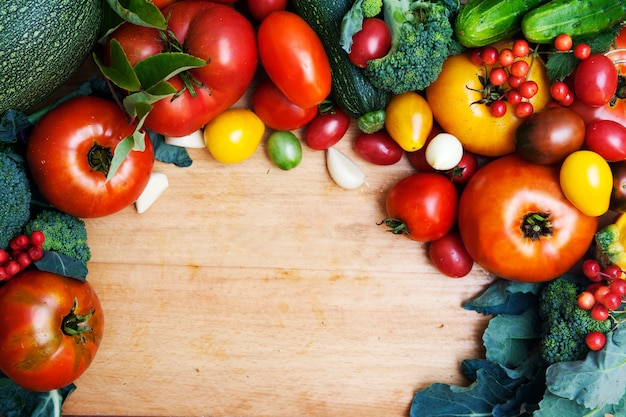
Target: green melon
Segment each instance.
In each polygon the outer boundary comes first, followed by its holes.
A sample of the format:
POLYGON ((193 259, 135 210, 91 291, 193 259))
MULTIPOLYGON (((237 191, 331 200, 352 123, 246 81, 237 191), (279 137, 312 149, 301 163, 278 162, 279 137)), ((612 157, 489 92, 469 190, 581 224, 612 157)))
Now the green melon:
POLYGON ((103 7, 101 0, 0 0, 0 117, 9 109, 25 111, 52 93, 72 76, 88 57, 97 39, 101 23, 103 7))

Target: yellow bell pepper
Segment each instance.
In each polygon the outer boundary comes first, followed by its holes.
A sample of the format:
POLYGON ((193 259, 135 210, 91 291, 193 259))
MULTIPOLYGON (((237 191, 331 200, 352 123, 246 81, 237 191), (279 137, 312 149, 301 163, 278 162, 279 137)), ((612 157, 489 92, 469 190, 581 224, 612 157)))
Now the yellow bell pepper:
POLYGON ((596 258, 603 267, 613 264, 619 266, 622 270, 626 270, 626 214, 621 214, 613 223, 606 226, 595 234, 596 249, 596 258))

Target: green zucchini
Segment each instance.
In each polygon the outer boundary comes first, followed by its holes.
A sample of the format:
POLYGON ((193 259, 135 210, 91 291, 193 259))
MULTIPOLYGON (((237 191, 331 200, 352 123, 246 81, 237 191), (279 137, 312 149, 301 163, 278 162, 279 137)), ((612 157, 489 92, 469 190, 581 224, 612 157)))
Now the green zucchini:
POLYGON ((530 11, 522 19, 522 31, 527 40, 538 43, 551 43, 559 34, 566 33, 573 37, 590 35, 612 27, 626 19, 626 1, 622 0, 554 0, 530 11))
POLYGON ((66 82, 90 54, 99 34, 103 10, 103 2, 99 0, 0 0, 0 80, 0 117, 9 109, 25 111, 40 101, 66 82))
POLYGON ((521 20, 528 11, 540 5, 547 3, 549 0, 471 0, 460 10, 455 22, 455 33, 460 43, 467 47, 481 47, 495 42, 512 38, 521 33, 521 20))
POLYGON ((340 45, 340 26, 343 17, 353 4, 351 0, 292 0, 293 11, 299 15, 313 28, 320 38, 323 44, 331 65, 332 91, 334 101, 353 118, 357 118, 367 113, 380 110, 384 110, 390 99, 389 93, 374 87, 361 69, 352 64, 347 54, 340 45))

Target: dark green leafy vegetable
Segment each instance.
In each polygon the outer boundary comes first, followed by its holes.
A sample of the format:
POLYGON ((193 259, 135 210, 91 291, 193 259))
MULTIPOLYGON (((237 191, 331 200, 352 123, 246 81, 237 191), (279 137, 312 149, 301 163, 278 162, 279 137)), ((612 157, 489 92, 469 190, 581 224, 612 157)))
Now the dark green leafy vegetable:
POLYGON ((0 414, 4 417, 62 417, 62 404, 67 398, 76 388, 73 383, 61 389, 44 392, 35 392, 27 390, 17 385, 2 373, 0 371, 0 414))
POLYGON ((0 149, 0 226, 0 248, 4 248, 8 247, 10 240, 19 233, 24 225, 28 220, 30 216, 30 209, 31 197, 30 184, 26 174, 26 169, 23 163, 19 161, 19 156, 14 154, 7 149, 0 149))

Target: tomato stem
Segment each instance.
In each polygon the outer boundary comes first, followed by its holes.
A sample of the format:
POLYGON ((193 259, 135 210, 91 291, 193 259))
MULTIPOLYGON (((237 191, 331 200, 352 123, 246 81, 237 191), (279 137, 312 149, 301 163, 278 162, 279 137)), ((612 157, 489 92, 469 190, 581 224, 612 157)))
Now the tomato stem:
POLYGON ((78 304, 78 300, 74 299, 73 304, 68 314, 63 319, 61 327, 64 334, 68 336, 78 336, 80 341, 84 341, 84 337, 83 332, 92 331, 92 328, 86 324, 96 311, 92 308, 87 314, 78 314, 75 312, 78 304))
POLYGON ((410 235, 410 232, 404 222, 398 219, 388 217, 382 220, 378 225, 385 224, 389 228, 388 232, 395 234, 399 234, 410 235))
POLYGON ((522 220, 520 228, 525 237, 534 241, 547 236, 551 236, 553 233, 553 226, 550 220, 551 214, 549 213, 544 213, 534 212, 526 214, 522 220))
POLYGON ((94 144, 91 148, 88 153, 88 161, 90 166, 94 172, 101 172, 106 178, 108 174, 112 162, 113 154, 110 147, 106 147, 94 142, 94 144))

